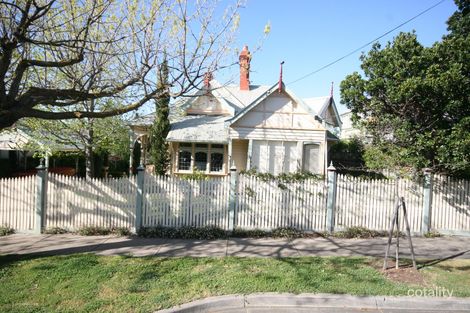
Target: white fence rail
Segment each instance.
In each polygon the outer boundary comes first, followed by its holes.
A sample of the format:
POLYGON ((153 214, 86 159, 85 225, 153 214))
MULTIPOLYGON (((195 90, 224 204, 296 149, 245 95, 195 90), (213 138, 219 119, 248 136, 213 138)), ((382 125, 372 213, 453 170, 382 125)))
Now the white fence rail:
MULTIPOLYGON (((354 227, 355 226, 364 227, 375 230, 387 230, 390 226, 390 219, 392 215, 396 204, 397 194, 404 198, 405 200, 410 226, 412 232, 420 232, 422 220, 423 200, 422 184, 409 180, 401 179, 396 182, 395 180, 377 179, 367 179, 342 175, 338 175, 337 182, 336 213, 336 221, 335 225, 340 228, 354 227)), ((404 225, 403 216, 402 214, 400 225, 404 225)))
POLYGON ((179 227, 189 225, 198 227, 207 226, 215 226, 228 230, 228 200, 230 183, 228 177, 220 178, 215 178, 208 180, 186 180, 176 177, 160 177, 152 175, 146 175, 144 183, 144 188, 143 193, 144 197, 143 210, 143 226, 152 226, 179 227))
POLYGON ((28 177, 0 179, 0 226, 4 225, 13 228, 17 230, 28 231, 34 230, 35 224, 36 191, 36 176, 28 176, 28 177))
POLYGON ((58 175, 54 174, 48 174, 45 228, 57 227, 72 230, 76 230, 82 227, 89 226, 95 226, 111 228, 116 227, 123 227, 130 228, 134 227, 135 217, 136 191, 136 183, 135 178, 105 179, 88 179, 58 175))
POLYGON ((440 176, 435 176, 434 178, 431 225, 433 229, 440 231, 449 231, 458 233, 459 232, 470 231, 470 180, 454 179, 450 177, 440 176))
POLYGON ((322 231, 326 229, 326 188, 324 183, 318 180, 308 179, 300 182, 288 183, 279 182, 274 180, 265 181, 252 176, 247 176, 241 175, 239 181, 237 202, 235 210, 235 220, 234 225, 240 228, 247 229, 272 229, 280 227, 292 227, 300 230, 311 231, 315 230, 322 231))
MULTIPOLYGON (((119 227, 134 228, 140 219, 142 226, 165 226, 169 227, 194 226, 198 227, 212 225, 229 231, 232 226, 244 229, 273 229, 279 227, 291 227, 306 231, 324 231, 331 220, 327 222, 328 210, 333 210, 335 230, 356 226, 377 230, 388 230, 396 199, 396 193, 405 198, 412 233, 422 232, 425 205, 423 183, 402 179, 396 186, 395 181, 357 178, 337 174, 335 186, 328 186, 322 181, 308 179, 290 183, 261 179, 253 176, 241 175, 231 183, 230 177, 201 180, 187 180, 177 177, 159 177, 146 174, 141 187, 135 177, 114 179, 87 179, 48 174, 43 224, 44 228, 58 227, 70 230, 76 230, 84 226, 119 227), (335 205, 332 209, 327 204, 328 188, 336 188, 335 205), (142 189, 142 218, 137 219, 138 193, 142 189), (232 189, 234 201, 230 202, 232 189)), ((470 182, 436 175, 433 182, 430 227, 441 232, 470 233, 470 182)), ((0 226, 6 225, 18 231, 33 231, 36 225, 39 191, 36 177, 31 176, 26 178, 0 179, 0 226)))

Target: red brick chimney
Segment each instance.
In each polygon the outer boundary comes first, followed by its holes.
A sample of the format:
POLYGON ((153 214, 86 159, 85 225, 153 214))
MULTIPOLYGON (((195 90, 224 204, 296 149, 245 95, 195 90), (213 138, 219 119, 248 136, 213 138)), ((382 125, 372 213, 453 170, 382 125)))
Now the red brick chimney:
POLYGON ((208 71, 204 76, 204 87, 207 89, 211 88, 210 87, 210 83, 213 79, 213 75, 212 72, 208 71))
POLYGON ((250 84, 249 75, 250 67, 251 55, 248 49, 248 46, 244 46, 244 47, 239 56, 240 74, 240 90, 247 90, 247 92, 250 88, 250 84))

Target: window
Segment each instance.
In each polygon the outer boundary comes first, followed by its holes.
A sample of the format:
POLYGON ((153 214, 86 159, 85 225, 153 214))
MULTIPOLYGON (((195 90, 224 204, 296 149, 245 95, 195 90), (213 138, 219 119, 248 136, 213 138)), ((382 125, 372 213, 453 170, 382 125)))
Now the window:
POLYGON ((224 159, 224 146, 219 144, 213 144, 211 145, 210 166, 210 172, 221 172, 223 171, 224 159))
POLYGON ((320 173, 320 166, 319 162, 320 156, 320 146, 317 144, 306 144, 308 145, 304 145, 303 164, 303 170, 306 171, 313 173, 320 173))
POLYGON ((270 173, 276 175, 282 173, 295 172, 299 169, 297 163, 300 158, 297 151, 297 142, 293 141, 267 141, 253 140, 252 147, 252 160, 251 167, 256 168, 260 172, 270 173))
POLYGON ((191 164, 191 152, 189 151, 184 150, 180 149, 179 153, 178 162, 178 170, 190 170, 191 164))
POLYGON ((223 160, 224 158, 223 153, 211 153, 211 157, 210 164, 211 164, 210 171, 213 172, 222 172, 223 168, 223 160))
POLYGON ((206 144, 195 144, 195 163, 194 165, 196 170, 205 172, 207 168, 207 164, 208 160, 207 161, 208 153, 208 145, 206 144))
POLYGON ((187 171, 191 170, 192 147, 192 143, 180 143, 179 145, 178 158, 178 170, 187 171))
POLYGON ((220 173, 224 172, 224 164, 225 146, 222 144, 180 143, 179 148, 178 162, 177 167, 179 171, 200 171, 208 173, 220 173), (191 159, 195 160, 191 165, 191 159))

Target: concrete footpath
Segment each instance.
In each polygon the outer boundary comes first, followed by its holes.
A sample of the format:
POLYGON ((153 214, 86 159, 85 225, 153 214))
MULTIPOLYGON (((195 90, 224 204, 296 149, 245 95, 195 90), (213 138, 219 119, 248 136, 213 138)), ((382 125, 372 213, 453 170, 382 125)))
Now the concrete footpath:
POLYGON ((157 311, 159 313, 174 313, 207 312, 216 313, 220 312, 235 313, 255 312, 260 313, 264 312, 268 313, 293 312, 291 313, 322 312, 327 313, 338 312, 348 313, 369 312, 398 312, 402 313, 413 312, 450 312, 457 313, 470 312, 470 301, 466 299, 449 298, 405 297, 361 296, 357 296, 322 294, 301 294, 297 295, 289 294, 263 293, 264 294, 236 295, 213 297, 196 301, 169 309, 157 311))
MULTIPOLYGON (((386 238, 358 239, 316 238, 282 239, 262 238, 264 239, 232 238, 221 240, 187 240, 148 238, 103 236, 80 236, 71 234, 57 235, 37 235, 16 234, 0 237, 0 254, 19 255, 31 254, 52 255, 62 255, 88 252, 103 255, 116 255, 178 257, 184 256, 201 257, 221 257, 226 256, 249 257, 278 257, 323 256, 364 256, 383 257, 386 245, 386 238)), ((413 238, 416 257, 421 259, 470 258, 470 237, 454 237, 450 236, 435 238, 413 238)), ((400 240, 401 257, 410 257, 410 251, 406 240, 400 240)))

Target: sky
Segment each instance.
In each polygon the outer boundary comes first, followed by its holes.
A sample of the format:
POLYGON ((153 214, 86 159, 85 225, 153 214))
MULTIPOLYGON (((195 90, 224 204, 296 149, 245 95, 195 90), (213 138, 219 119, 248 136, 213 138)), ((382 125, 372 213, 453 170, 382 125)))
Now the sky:
MULTIPOLYGON (((283 80, 289 89, 302 98, 325 96, 330 94, 331 82, 334 82, 334 97, 340 113, 347 109, 340 104, 339 84, 347 75, 360 70, 360 51, 327 68, 296 83, 289 83, 345 55, 378 37, 440 1, 438 0, 292 0, 288 1, 274 0, 247 0, 245 7, 240 10, 240 26, 236 45, 241 49, 245 44, 251 49, 258 47, 266 24, 270 23, 271 31, 261 44, 260 49, 252 54, 250 79, 252 84, 271 85, 278 81, 280 62, 284 60, 283 80)), ((441 39, 447 32, 446 21, 457 8, 452 0, 446 0, 438 6, 378 41, 383 44, 392 40, 400 31, 407 32, 415 30, 421 44, 428 46, 441 39)), ((225 74, 215 78, 222 82, 234 77, 238 84, 238 68, 232 68, 230 77, 225 74)), ((371 50, 369 46, 361 50, 365 52, 371 50)))

